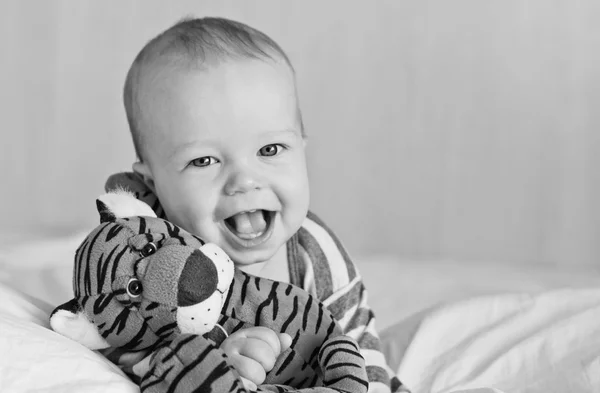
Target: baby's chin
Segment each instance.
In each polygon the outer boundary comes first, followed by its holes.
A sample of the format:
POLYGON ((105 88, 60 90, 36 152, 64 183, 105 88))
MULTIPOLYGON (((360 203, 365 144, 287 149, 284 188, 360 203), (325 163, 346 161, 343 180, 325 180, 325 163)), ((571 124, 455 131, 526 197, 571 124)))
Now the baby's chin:
POLYGON ((272 260, 276 256, 278 249, 258 250, 243 250, 229 249, 229 247, 223 247, 223 249, 229 256, 234 262, 235 266, 244 270, 244 267, 248 267, 253 265, 266 263, 272 260))

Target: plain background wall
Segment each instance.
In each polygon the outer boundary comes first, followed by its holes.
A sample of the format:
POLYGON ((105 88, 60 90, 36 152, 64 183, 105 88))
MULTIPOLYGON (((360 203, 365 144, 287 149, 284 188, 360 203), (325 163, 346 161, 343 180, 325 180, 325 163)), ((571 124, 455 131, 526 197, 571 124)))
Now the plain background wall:
POLYGON ((144 43, 184 15, 223 16, 245 22, 272 36, 288 53, 297 70, 302 108, 309 138, 308 152, 312 185, 312 208, 331 224, 353 254, 383 253, 405 258, 432 258, 497 261, 502 263, 599 264, 600 204, 600 2, 594 0, 420 1, 192 1, 41 1, 5 0, 0 3, 0 188, 0 233, 61 234, 96 224, 94 200, 109 173, 130 169, 134 156, 121 103, 122 81, 131 62, 144 43))

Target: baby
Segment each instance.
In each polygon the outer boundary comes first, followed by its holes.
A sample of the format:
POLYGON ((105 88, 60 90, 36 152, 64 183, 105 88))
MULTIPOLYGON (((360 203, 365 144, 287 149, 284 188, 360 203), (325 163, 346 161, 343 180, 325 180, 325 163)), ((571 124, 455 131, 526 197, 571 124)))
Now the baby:
MULTIPOLYGON (((157 196, 153 209, 161 216, 210 242, 216 243, 231 257, 239 268, 252 274, 297 285, 317 297, 332 311, 345 333, 357 339, 366 362, 370 385, 369 392, 405 391, 404 387, 390 371, 381 352, 373 314, 367 303, 367 295, 359 273, 339 241, 327 226, 309 211, 309 186, 305 153, 306 139, 297 94, 294 69, 284 51, 266 35, 244 24, 220 18, 182 20, 149 42, 137 56, 127 75, 124 91, 125 108, 138 159, 133 165, 134 173, 113 175, 107 182, 106 190, 121 187, 143 191, 138 194, 141 199, 157 196)), ((290 338, 259 327, 237 331, 221 345, 242 376, 257 384, 261 383, 290 338)))

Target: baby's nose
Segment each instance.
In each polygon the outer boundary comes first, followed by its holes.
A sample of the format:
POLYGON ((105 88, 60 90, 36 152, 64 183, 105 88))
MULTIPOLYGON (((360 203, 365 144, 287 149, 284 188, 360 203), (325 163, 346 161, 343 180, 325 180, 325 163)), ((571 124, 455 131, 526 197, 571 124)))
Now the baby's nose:
POLYGON ((258 175, 254 174, 247 170, 242 171, 237 171, 230 176, 225 186, 225 193, 231 196, 237 193, 245 193, 254 190, 260 189, 262 186, 258 175))

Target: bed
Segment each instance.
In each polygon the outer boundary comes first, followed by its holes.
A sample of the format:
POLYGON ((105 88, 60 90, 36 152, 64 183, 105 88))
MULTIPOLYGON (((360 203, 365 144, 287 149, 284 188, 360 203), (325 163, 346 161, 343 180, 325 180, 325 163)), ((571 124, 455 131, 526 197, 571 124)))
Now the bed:
MULTIPOLYGON (((369 292, 369 301, 376 314, 385 352, 390 364, 414 393, 429 392, 435 393, 469 391, 518 393, 541 392, 600 392, 600 277, 598 269, 582 267, 568 270, 540 264, 519 266, 489 261, 405 260, 383 254, 356 258, 369 292)), ((65 236, 25 238, 12 234, 1 238, 0 271, 0 392, 138 392, 137 388, 117 368, 97 354, 49 330, 48 315, 54 306, 70 298, 72 254, 85 234, 73 233, 65 236)))

